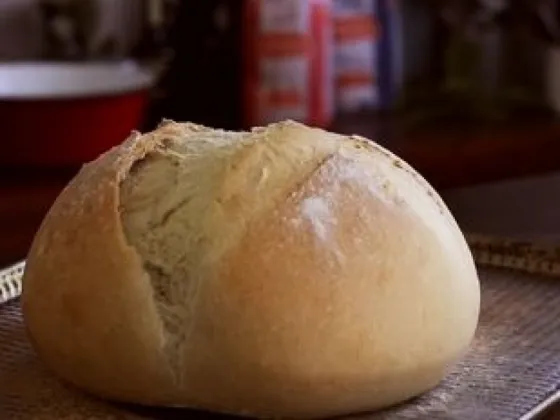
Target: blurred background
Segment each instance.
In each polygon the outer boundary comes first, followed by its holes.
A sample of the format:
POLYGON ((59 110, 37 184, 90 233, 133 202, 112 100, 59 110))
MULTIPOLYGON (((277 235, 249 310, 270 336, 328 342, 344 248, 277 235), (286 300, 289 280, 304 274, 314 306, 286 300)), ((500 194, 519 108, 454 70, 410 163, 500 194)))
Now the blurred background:
POLYGON ((342 132, 360 134, 375 140, 405 158, 442 192, 461 221, 476 228, 498 231, 520 223, 510 209, 527 206, 533 226, 545 231, 560 225, 546 201, 560 193, 560 136, 560 8, 558 0, 217 0, 196 1, 162 0, 0 0, 0 263, 23 257, 42 217, 62 187, 83 164, 124 139, 133 129, 150 130, 163 118, 196 122, 228 129, 239 129, 288 118, 342 132), (492 211, 476 205, 503 194, 509 201, 492 204, 492 211), (505 186, 501 194, 492 189, 495 182, 505 186), (548 219, 539 216, 534 209, 546 209, 548 219), (469 192, 476 186, 477 199, 469 192))
POLYGON ((287 118, 345 133, 360 134, 382 144, 408 161, 437 188, 464 230, 509 236, 560 237, 560 0, 7 0, 0 0, 0 268, 24 257, 42 218, 63 187, 84 163, 122 141, 134 130, 152 130, 163 118, 195 122, 227 129, 242 129, 287 118))

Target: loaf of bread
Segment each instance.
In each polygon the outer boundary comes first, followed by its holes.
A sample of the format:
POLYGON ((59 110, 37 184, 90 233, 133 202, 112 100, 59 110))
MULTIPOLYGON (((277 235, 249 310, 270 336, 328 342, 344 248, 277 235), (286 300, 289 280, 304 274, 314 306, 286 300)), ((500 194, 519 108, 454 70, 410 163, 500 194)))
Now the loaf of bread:
POLYGON ((439 195, 405 162, 375 143, 356 136, 344 136, 287 121, 245 132, 226 132, 193 124, 165 121, 153 132, 135 135, 85 166, 57 198, 36 236, 29 255, 23 285, 22 307, 31 342, 43 363, 64 380, 88 392, 112 400, 148 405, 192 408, 260 417, 312 418, 375 410, 407 399, 435 387, 469 347, 478 322, 480 293, 475 265, 463 235, 439 195))

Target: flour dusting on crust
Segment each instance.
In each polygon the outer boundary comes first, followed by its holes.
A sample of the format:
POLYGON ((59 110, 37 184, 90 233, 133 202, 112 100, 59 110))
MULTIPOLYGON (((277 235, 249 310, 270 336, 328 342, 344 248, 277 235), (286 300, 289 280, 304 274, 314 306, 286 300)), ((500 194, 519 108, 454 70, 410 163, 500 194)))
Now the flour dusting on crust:
MULTIPOLYGON (((362 161, 341 155, 337 155, 336 160, 327 161, 317 173, 319 188, 314 188, 309 195, 302 199, 299 208, 299 215, 291 221, 294 226, 299 227, 303 224, 309 224, 317 239, 325 243, 333 239, 330 231, 337 225, 336 202, 339 198, 340 190, 343 185, 352 185, 386 203, 393 204, 402 204, 403 202, 381 171, 369 170, 362 161)), ((359 209, 361 219, 369 216, 359 209)))
POLYGON ((301 212, 304 219, 308 221, 311 225, 315 234, 320 240, 325 241, 329 240, 330 228, 332 225, 336 225, 336 221, 330 209, 330 202, 324 197, 314 196, 304 199, 301 205, 301 212))

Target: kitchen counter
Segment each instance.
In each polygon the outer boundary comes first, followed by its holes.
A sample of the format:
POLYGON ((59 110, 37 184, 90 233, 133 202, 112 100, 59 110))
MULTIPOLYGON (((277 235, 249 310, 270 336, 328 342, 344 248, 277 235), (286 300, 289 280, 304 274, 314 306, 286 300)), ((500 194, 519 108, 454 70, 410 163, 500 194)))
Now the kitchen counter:
POLYGON ((351 134, 361 134, 380 143, 410 163, 438 189, 450 188, 547 173, 560 170, 560 121, 543 117, 536 117, 488 125, 448 123, 435 126, 425 125, 410 125, 398 119, 359 115, 354 117, 341 118, 333 125, 335 131, 351 134))

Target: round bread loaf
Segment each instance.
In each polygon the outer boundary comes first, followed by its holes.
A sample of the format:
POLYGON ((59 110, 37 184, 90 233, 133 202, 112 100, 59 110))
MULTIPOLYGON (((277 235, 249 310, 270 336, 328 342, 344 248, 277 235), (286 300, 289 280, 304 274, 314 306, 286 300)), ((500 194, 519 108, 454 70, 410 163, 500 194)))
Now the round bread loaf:
POLYGON ((437 386, 449 366, 462 357, 472 340, 478 320, 480 293, 475 265, 463 235, 440 197, 408 164, 375 143, 356 136, 342 136, 288 121, 245 132, 227 132, 192 124, 167 121, 150 134, 134 134, 122 144, 85 166, 55 201, 34 240, 23 282, 23 313, 32 344, 47 367, 67 381, 91 393, 114 400, 150 405, 177 406, 262 417, 319 417, 372 410, 405 400, 437 386))

